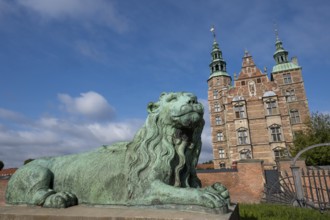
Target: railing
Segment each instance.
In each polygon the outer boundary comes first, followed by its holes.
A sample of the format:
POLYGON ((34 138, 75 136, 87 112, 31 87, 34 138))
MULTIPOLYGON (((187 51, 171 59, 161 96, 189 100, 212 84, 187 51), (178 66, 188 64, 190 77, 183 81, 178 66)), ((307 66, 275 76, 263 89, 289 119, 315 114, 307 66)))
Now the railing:
POLYGON ((289 176, 286 171, 283 175, 280 175, 279 180, 265 187, 265 198, 266 202, 275 203, 283 203, 303 207, 309 206, 320 210, 321 212, 326 209, 330 209, 330 169, 319 169, 321 168, 313 169, 309 168, 306 170, 300 169, 300 167, 296 166, 296 162, 301 155, 305 152, 309 150, 317 147, 326 146, 330 146, 330 143, 323 143, 310 146, 300 151, 292 161, 291 166, 292 176, 289 176))
POLYGON ((307 169, 306 171, 302 170, 301 172, 301 176, 303 184, 302 185, 304 193, 304 199, 307 206, 312 206, 312 207, 320 209, 321 211, 330 208, 330 171, 328 168, 327 170, 323 169, 322 170, 318 169, 307 169))

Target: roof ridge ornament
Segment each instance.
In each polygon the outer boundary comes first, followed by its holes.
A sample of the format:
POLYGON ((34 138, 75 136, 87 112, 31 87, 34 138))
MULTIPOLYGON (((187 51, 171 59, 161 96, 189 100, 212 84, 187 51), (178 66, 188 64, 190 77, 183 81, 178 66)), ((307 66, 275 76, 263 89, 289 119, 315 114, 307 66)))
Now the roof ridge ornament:
POLYGON ((279 36, 279 31, 278 26, 276 22, 274 22, 273 27, 274 25, 274 30, 276 38, 276 41, 280 41, 279 36))
POLYGON ((214 41, 216 41, 216 39, 215 28, 213 24, 210 30, 211 31, 213 35, 214 41))

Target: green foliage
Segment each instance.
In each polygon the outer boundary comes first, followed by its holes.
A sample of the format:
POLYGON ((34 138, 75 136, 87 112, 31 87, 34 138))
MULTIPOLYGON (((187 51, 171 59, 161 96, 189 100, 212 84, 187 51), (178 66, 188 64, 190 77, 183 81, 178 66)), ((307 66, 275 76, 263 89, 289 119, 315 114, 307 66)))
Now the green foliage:
POLYGON ((301 208, 290 206, 279 205, 269 204, 239 204, 239 211, 241 220, 326 220, 330 219, 329 213, 321 213, 317 210, 305 208, 301 208))
POLYGON ((0 170, 2 170, 4 166, 4 165, 3 161, 0 161, 0 170))
POLYGON ((24 165, 25 165, 30 162, 34 160, 35 159, 28 159, 24 161, 24 165))
MULTIPOLYGON (((291 150, 291 154, 294 156, 301 150, 307 147, 315 144, 326 143, 330 143, 330 114, 324 114, 316 112, 317 113, 312 113, 310 120, 306 124, 307 128, 304 132, 300 132, 296 133, 294 142, 294 146, 291 150)), ((308 151, 301 156, 306 159, 306 165, 330 165, 330 151, 329 147, 319 147, 308 151)))

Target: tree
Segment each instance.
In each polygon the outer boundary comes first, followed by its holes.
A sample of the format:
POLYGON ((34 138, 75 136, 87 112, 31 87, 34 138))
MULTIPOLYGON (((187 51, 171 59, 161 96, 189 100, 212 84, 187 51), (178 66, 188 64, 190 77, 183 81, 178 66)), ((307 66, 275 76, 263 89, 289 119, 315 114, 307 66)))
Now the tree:
POLYGON ((4 166, 4 165, 3 161, 0 161, 0 170, 2 170, 4 166))
POLYGON ((24 165, 25 165, 30 162, 34 160, 35 159, 28 159, 24 161, 24 165))
MULTIPOLYGON (((294 141, 294 146, 291 150, 291 154, 294 156, 301 150, 307 147, 315 144, 326 143, 330 143, 330 114, 325 114, 316 112, 312 114, 310 118, 306 123, 307 129, 303 131, 296 133, 294 141)), ((301 156, 306 159, 306 165, 330 165, 330 146, 325 146, 324 147, 320 147, 307 151, 301 156)))

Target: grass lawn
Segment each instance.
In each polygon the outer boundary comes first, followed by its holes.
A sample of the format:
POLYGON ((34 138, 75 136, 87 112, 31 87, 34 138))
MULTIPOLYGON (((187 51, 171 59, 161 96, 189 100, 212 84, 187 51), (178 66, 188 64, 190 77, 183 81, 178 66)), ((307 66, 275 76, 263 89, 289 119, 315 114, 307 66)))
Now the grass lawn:
POLYGON ((266 204, 239 204, 239 211, 241 220, 330 220, 330 213, 328 212, 322 214, 317 210, 306 208, 301 208, 289 206, 282 205, 266 204))

